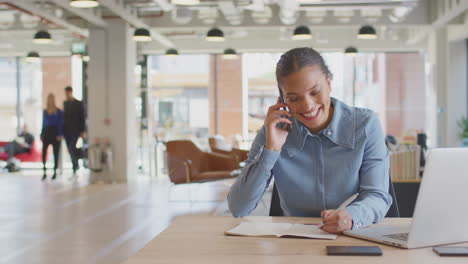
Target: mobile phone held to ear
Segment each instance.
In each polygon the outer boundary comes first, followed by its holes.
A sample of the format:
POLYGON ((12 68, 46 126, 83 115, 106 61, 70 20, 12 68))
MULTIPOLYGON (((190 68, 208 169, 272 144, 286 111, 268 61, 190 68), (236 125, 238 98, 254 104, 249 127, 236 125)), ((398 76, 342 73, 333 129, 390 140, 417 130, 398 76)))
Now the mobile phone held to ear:
MULTIPOLYGON (((277 124, 277 127, 279 127, 283 129, 289 130, 290 126, 291 125, 282 122, 277 124)), ((281 89, 278 85, 278 87, 280 98, 280 103, 285 104, 285 100, 281 89)), ((280 109, 289 112, 289 109, 286 107, 284 107, 280 109)), ((283 116, 281 116, 287 118, 289 117, 283 116)))
MULTIPOLYGON (((279 94, 281 103, 283 104, 287 104, 285 102, 285 97, 284 97, 281 89, 278 85, 279 94)), ((289 112, 289 109, 287 107, 283 107, 285 108, 283 108, 281 109, 289 112)))

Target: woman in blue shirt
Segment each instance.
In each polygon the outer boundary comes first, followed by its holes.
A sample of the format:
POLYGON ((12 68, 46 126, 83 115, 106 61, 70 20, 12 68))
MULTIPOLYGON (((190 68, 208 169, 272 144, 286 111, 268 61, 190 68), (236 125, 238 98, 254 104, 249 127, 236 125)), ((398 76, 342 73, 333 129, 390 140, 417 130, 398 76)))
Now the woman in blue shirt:
POLYGON ((392 202, 392 197, 388 194, 389 174, 389 154, 384 141, 384 135, 379 121, 375 113, 367 109, 352 107, 330 96, 332 75, 319 53, 311 48, 295 48, 282 55, 276 67, 276 74, 278 85, 284 95, 283 104, 279 98, 278 103, 269 108, 263 127, 256 136, 241 174, 231 188, 228 198, 229 207, 234 216, 238 217, 247 215, 255 209, 270 181, 274 177, 280 200, 280 205, 286 216, 322 217, 325 224, 322 229, 328 232, 337 233, 366 226, 379 221, 384 217, 392 202), (343 210, 330 217, 330 213, 349 197, 358 192, 358 198, 343 210), (277 125, 285 122, 287 126, 277 125), (288 107, 288 112, 281 109, 288 107))
POLYGON ((46 171, 46 155, 49 144, 53 146, 54 160, 54 170, 52 180, 56 179, 56 172, 58 165, 59 154, 60 150, 61 140, 63 136, 63 112, 57 108, 53 94, 49 94, 47 98, 47 107, 43 113, 43 122, 41 134, 41 139, 43 142, 42 154, 43 170, 43 175, 42 180, 45 180, 47 176, 46 171))

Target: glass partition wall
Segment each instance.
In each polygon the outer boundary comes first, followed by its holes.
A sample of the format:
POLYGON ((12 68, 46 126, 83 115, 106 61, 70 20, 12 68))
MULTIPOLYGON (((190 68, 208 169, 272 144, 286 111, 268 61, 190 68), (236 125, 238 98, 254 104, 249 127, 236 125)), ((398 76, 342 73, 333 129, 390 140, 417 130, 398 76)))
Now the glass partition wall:
MULTIPOLYGON (((151 133, 159 141, 167 141, 177 139, 188 139, 194 141, 202 149, 209 150, 207 137, 219 134, 223 136, 228 144, 236 145, 248 149, 257 132, 261 128, 268 107, 276 102, 278 95, 278 89, 275 78, 275 66, 282 53, 246 53, 233 60, 224 59, 221 55, 198 54, 194 55, 164 56, 166 55, 150 56, 148 68, 150 108, 146 110, 152 125, 151 133)), ((349 56, 338 52, 330 53, 326 51, 323 55, 334 76, 332 82, 332 95, 350 105, 372 109, 378 114, 386 134, 392 135, 403 141, 419 132, 427 132, 429 144, 435 132, 429 129, 434 121, 427 109, 435 109, 434 100, 427 91, 424 55, 419 53, 360 53, 355 56, 349 56)), ((1 57, 0 62, 0 76, 3 80, 0 89, 2 93, 0 100, 0 140, 7 141, 11 140, 21 128, 26 123, 34 135, 38 138, 41 127, 41 113, 43 105, 43 66, 41 62, 29 63, 20 58, 10 57, 1 57)), ((54 92, 62 96, 63 85, 59 86, 54 92)), ((140 97, 136 94, 136 106, 141 107, 140 97)), ((75 84, 79 81, 74 78, 67 81, 75 84)), ((78 68, 72 65, 69 75, 78 68)), ((77 98, 82 96, 77 90, 77 98)), ((68 62, 70 58, 62 58, 68 62)))
MULTIPOLYGON (((28 61, 22 57, 0 57, 0 91, 1 95, 0 100, 0 141, 9 141, 13 140, 26 124, 30 133, 34 136, 36 141, 40 141, 40 135, 42 127, 42 112, 45 106, 47 95, 51 93, 55 95, 57 108, 63 109, 63 103, 65 99, 64 87, 71 85, 74 87, 74 95, 77 99, 82 100, 82 61, 78 56, 66 57, 44 57, 39 60, 33 61, 28 61)), ((61 157, 63 161, 63 167, 71 167, 68 153, 64 145, 61 150, 61 157)), ((43 165, 36 163, 22 164, 22 168, 39 168, 43 165)))
POLYGON ((2 82, 0 85, 0 92, 2 95, 0 99, 0 141, 9 141, 15 138, 17 134, 21 131, 24 124, 28 126, 29 131, 38 139, 42 124, 41 125, 42 102, 41 98, 42 92, 42 75, 41 62, 27 62, 18 57, 0 57, 0 78, 2 82))
MULTIPOLYGON (((152 116, 155 136, 162 141, 178 139, 189 139, 205 150, 209 150, 207 137, 218 135, 224 136, 226 143, 248 149, 257 132, 262 126, 268 107, 276 103, 279 94, 275 76, 275 66, 282 53, 246 53, 233 60, 222 59, 222 55, 206 55, 152 56, 151 74, 153 103, 152 116)), ((429 146, 435 132, 430 129, 433 116, 425 109, 435 109, 436 106, 430 103, 433 99, 427 91, 424 55, 419 53, 360 53, 355 56, 350 56, 340 52, 324 52, 323 56, 333 75, 331 95, 350 105, 372 109, 377 113, 386 134, 391 135, 401 142, 415 138, 417 133, 427 133, 429 146)))
POLYGON ((154 127, 153 131, 160 141, 166 141, 178 139, 190 139, 204 148, 207 148, 207 140, 209 133, 210 116, 209 99, 210 55, 190 55, 168 56, 162 56, 152 56, 150 68, 152 73, 151 79, 152 94, 151 92, 153 109, 151 109, 154 127))
MULTIPOLYGON (((415 137, 417 133, 427 133, 429 141, 434 135, 434 131, 429 130, 430 123, 434 121, 425 109, 435 109, 436 105, 429 105, 431 94, 426 92, 426 74, 424 69, 425 59, 421 53, 362 53, 352 56, 341 53, 322 53, 323 56, 333 75, 331 96, 343 101, 349 105, 371 109, 377 113, 386 134, 391 135, 402 141, 415 137)), ((261 127, 268 107, 275 104, 279 95, 275 75, 275 66, 281 54, 275 53, 252 53, 243 55, 244 78, 247 78, 248 92, 248 131, 247 140, 251 141, 261 127)))

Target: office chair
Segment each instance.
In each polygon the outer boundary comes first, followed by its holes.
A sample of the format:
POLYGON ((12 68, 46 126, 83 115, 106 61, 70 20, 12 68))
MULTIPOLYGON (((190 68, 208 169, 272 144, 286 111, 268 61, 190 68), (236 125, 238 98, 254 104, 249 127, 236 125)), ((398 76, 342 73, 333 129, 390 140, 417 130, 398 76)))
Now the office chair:
MULTIPOLYGON (((269 216, 284 216, 284 212, 282 211, 280 203, 280 200, 276 186, 274 182, 271 201, 269 216)), ((390 177, 389 178, 389 194, 391 195, 392 199, 392 203, 385 217, 400 217, 397 201, 395 193, 393 184, 390 177)))
POLYGON ((177 140, 175 141, 168 141, 166 144, 169 175, 170 180, 175 184, 195 182, 202 182, 222 179, 231 178, 237 176, 231 172, 239 167, 234 157, 217 153, 205 152, 201 150, 190 140, 177 140))
POLYGON ((276 187, 276 183, 274 183, 273 186, 272 194, 271 199, 271 203, 270 207, 269 216, 284 216, 284 212, 282 210, 280 203, 279 195, 276 187))

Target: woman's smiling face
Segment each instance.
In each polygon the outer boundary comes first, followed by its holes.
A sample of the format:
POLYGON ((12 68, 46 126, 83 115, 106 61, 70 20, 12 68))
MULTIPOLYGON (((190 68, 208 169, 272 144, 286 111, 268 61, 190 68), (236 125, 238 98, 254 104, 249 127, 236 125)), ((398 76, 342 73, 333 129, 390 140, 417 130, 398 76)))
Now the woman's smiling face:
POLYGON ((319 66, 315 65, 311 66, 306 66, 295 72, 289 74, 284 77, 280 85, 284 95, 286 103, 292 115, 314 133, 317 133, 326 127, 331 119, 331 100, 330 95, 331 89, 330 84, 331 80, 323 72, 319 66))

